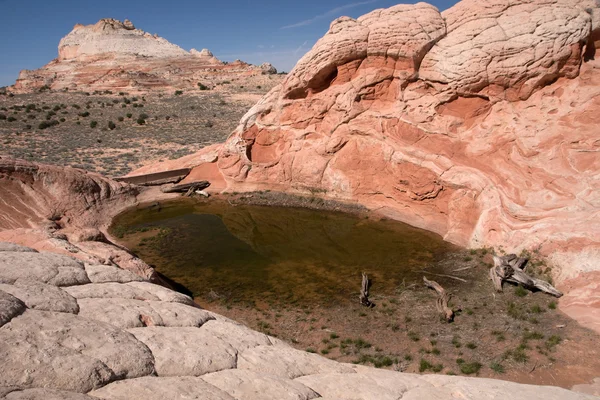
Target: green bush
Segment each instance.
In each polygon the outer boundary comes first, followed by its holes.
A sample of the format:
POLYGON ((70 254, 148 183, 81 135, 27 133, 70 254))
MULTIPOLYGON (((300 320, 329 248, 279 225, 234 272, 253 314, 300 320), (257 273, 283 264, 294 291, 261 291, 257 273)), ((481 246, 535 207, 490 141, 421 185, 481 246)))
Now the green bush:
POLYGON ((16 121, 16 118, 11 116, 6 119, 8 122, 12 122, 16 121))
POLYGON ((182 93, 184 92, 180 90, 176 90, 178 91, 175 91, 174 95, 177 96, 184 94, 182 93))
POLYGON ((114 130, 116 127, 115 123, 112 121, 108 121, 108 127, 110 130, 114 130))
POLYGON ((205 90, 209 90, 211 89, 207 86, 199 82, 197 83, 199 84, 197 84, 200 90, 204 91, 205 90))
POLYGON ((139 119, 147 119, 150 117, 147 114, 143 113, 139 115, 139 119))
POLYGON ((94 120, 90 122, 90 126, 91 128, 95 128, 97 125, 97 121, 94 121, 94 120))
POLYGON ((139 125, 143 125, 147 122, 144 119, 140 118, 138 120, 137 118, 137 122, 139 125))
POLYGON ((42 130, 50 127, 55 126, 59 124, 59 122, 55 120, 51 120, 49 121, 45 121, 41 122, 38 126, 38 129, 42 130))
POLYGON ((87 117, 91 114, 87 111, 83 112, 78 113, 78 116, 83 117, 87 117))
POLYGON ((128 113, 126 114, 127 118, 132 118, 132 114, 130 113, 128 113))
POLYGON ((118 121, 121 122, 125 121, 124 120, 124 117, 120 116, 119 118, 118 116, 118 121))
POLYGON ((7 118, 5 114, 0 114, 0 120, 6 120, 7 118))

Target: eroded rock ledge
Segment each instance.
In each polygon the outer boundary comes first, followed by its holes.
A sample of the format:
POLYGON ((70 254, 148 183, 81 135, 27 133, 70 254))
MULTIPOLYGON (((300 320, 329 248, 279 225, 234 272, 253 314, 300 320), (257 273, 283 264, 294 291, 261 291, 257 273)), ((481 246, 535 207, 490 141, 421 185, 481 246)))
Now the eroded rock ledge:
POLYGON ((88 264, 69 257, 35 250, 0 241, 0 399, 50 399, 81 400, 94 398, 139 400, 185 399, 243 400, 260 399, 362 399, 367 400, 443 398, 491 399, 506 396, 516 399, 590 399, 594 397, 554 387, 542 387, 485 379, 430 375, 420 376, 339 363, 316 355, 296 350, 281 341, 257 332, 219 315, 198 308, 189 297, 149 282, 134 274, 113 266, 88 264))

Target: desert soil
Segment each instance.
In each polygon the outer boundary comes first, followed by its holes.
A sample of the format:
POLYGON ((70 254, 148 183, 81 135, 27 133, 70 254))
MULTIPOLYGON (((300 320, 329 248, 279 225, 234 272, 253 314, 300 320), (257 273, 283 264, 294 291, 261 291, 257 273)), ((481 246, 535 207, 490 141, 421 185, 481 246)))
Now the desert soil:
POLYGON ((156 161, 178 158, 196 151, 208 145, 223 141, 231 134, 246 111, 282 79, 280 75, 265 75, 259 85, 250 86, 243 80, 223 84, 212 90, 198 90, 157 94, 130 94, 123 92, 84 93, 80 92, 48 92, 8 96, 0 95, 0 154, 27 160, 63 166, 72 166, 114 177, 123 175, 140 166, 156 161))

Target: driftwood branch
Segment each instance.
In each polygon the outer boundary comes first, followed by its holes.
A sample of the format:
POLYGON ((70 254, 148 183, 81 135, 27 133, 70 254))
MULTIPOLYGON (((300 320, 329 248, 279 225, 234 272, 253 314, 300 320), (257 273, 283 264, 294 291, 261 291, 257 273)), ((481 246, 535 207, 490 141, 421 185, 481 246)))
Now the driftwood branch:
POLYGON ((162 187, 161 190, 164 193, 184 193, 187 195, 205 189, 211 185, 208 181, 198 181, 194 182, 185 184, 180 184, 162 187))
POLYGON ((527 289, 532 290, 539 290, 559 298, 563 294, 547 282, 540 279, 529 276, 524 271, 527 264, 528 260, 513 254, 501 257, 493 256, 494 266, 490 270, 490 276, 497 292, 502 292, 502 283, 505 281, 516 284, 520 284, 527 289))
POLYGON ((436 307, 439 312, 445 317, 448 322, 452 322, 454 318, 455 313, 448 305, 450 299, 450 295, 446 292, 444 288, 436 282, 428 280, 426 277, 423 277, 424 284, 429 288, 434 290, 438 293, 439 297, 436 301, 436 307))
POLYGON ((374 304, 368 300, 369 293, 370 281, 367 274, 363 272, 362 275, 362 279, 360 295, 359 300, 360 300, 360 304, 367 307, 370 307, 374 304))

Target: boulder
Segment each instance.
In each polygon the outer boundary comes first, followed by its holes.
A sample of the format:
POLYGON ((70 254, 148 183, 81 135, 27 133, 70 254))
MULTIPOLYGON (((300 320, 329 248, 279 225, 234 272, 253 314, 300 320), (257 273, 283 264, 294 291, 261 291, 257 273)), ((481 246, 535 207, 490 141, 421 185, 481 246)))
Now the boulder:
POLYGON ((19 279, 25 282, 39 282, 46 283, 57 286, 68 286, 89 283, 89 280, 82 263, 70 257, 52 253, 14 252, 5 251, 0 253, 0 283, 12 284, 19 279))
POLYGON ((110 400, 162 400, 166 399, 181 400, 237 400, 225 392, 204 381, 199 378, 191 377, 142 377, 144 378, 130 379, 112 383, 102 388, 93 391, 89 394, 95 398, 110 400))
POLYGON ((108 298, 82 298, 78 300, 80 309, 79 316, 107 323, 122 329, 149 326, 194 327, 202 326, 206 322, 214 318, 208 311, 178 303, 169 303, 158 301, 147 301, 130 299, 108 298))
POLYGON ((9 293, 5 291, 4 292, 0 286, 0 327, 7 323, 12 319, 25 311, 27 307, 22 301, 9 293))
POLYGON ((109 265, 93 264, 89 265, 85 264, 85 269, 90 281, 93 283, 100 283, 113 282, 124 283, 138 281, 144 281, 144 279, 132 272, 113 265, 109 265))
POLYGON ((28 247, 22 246, 12 243, 4 242, 0 242, 0 252, 6 251, 15 252, 37 252, 36 250, 28 247))
POLYGON ((226 392, 236 399, 243 400, 308 400, 320 397, 316 392, 296 381, 293 381, 283 378, 261 374, 245 370, 226 370, 202 376, 201 379, 226 392))
POLYGON ((136 338, 148 346, 154 357, 157 376, 197 376, 226 369, 236 368, 237 350, 226 342, 201 328, 191 328, 147 327, 145 328, 137 328, 129 330, 136 338))
POLYGON ((154 372, 154 364, 152 355, 149 349, 130 334, 117 329, 110 325, 69 314, 28 310, 20 316, 14 319, 0 329, 0 386, 27 388, 41 387, 85 393, 117 379, 133 378, 148 375, 154 372))
POLYGON ((22 279, 17 279, 12 285, 4 284, 0 284, 0 290, 9 293, 22 301, 28 308, 40 311, 47 311, 62 312, 76 314, 79 312, 79 307, 75 298, 66 291, 56 286, 34 281, 29 281, 22 279))
POLYGON ((333 361, 318 355, 294 349, 290 347, 285 348, 280 346, 264 346, 264 345, 247 349, 241 352, 238 357, 237 364, 237 368, 243 370, 248 370, 266 375, 278 376, 290 379, 294 379, 301 376, 334 373, 354 373, 354 371, 350 366, 333 361))

